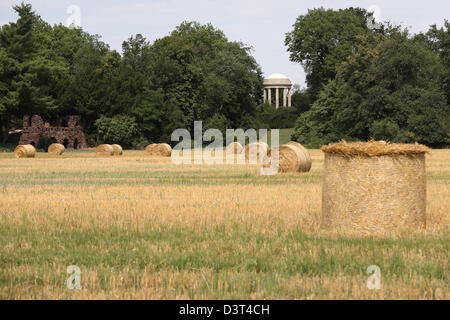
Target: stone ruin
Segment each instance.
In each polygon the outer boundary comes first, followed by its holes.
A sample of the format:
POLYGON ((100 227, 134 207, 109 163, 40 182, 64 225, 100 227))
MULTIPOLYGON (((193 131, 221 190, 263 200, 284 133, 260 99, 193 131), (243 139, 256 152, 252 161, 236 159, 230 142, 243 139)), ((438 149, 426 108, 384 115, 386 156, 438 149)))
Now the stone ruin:
POLYGON ((75 148, 73 149, 87 148, 87 145, 84 133, 80 124, 80 116, 75 116, 75 115, 63 117, 59 119, 55 126, 51 126, 49 122, 44 122, 40 116, 36 115, 32 117, 24 116, 23 121, 23 128, 19 143, 20 145, 27 144, 31 144, 39 148, 39 140, 43 137, 47 137, 55 139, 57 143, 63 144, 67 148, 75 148))

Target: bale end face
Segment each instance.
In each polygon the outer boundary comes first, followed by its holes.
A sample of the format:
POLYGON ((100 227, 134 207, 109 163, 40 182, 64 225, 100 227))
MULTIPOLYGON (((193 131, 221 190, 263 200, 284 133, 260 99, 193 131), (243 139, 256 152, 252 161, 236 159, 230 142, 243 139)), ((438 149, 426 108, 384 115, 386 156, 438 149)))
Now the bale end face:
POLYGON ((113 144, 110 146, 112 146, 114 151, 114 155, 121 155, 123 154, 123 150, 121 146, 117 144, 113 144))
POLYGON ((302 150, 303 153, 306 159, 306 163, 304 169, 305 172, 310 171, 312 163, 312 161, 309 153, 307 149, 301 144, 295 141, 291 141, 287 143, 289 144, 287 145, 291 145, 295 146, 301 150, 302 150))
POLYGON ((294 145, 290 144, 284 144, 270 149, 267 154, 267 161, 264 161, 263 168, 272 168, 277 169, 278 173, 297 172, 305 172, 309 170, 310 164, 303 150, 294 145))

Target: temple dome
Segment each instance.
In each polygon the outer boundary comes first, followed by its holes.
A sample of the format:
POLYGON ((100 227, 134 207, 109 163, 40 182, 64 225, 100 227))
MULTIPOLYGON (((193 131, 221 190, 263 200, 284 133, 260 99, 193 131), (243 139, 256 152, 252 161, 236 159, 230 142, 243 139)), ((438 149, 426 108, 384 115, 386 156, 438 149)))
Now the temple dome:
POLYGON ((285 86, 289 86, 289 88, 292 84, 290 80, 284 75, 280 73, 276 73, 272 74, 263 81, 264 86, 279 86, 277 85, 285 86))

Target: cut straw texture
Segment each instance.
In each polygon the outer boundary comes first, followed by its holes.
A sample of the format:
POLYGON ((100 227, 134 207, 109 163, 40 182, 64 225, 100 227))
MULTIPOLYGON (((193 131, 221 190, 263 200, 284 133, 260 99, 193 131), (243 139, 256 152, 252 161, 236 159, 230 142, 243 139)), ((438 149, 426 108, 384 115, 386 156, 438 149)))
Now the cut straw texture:
POLYGON ((254 142, 246 145, 244 151, 245 155, 245 159, 251 163, 263 162, 266 158, 269 150, 267 143, 259 141, 260 142, 254 142))
POLYGON ((276 170, 277 163, 278 167, 277 172, 281 173, 294 172, 304 172, 308 171, 311 166, 310 159, 307 158, 304 151, 300 148, 292 144, 279 145, 281 146, 271 148, 268 152, 268 161, 263 164, 263 168, 272 168, 276 170))
POLYGON ((31 158, 35 157, 36 150, 34 146, 29 144, 25 145, 19 145, 15 148, 14 153, 15 157, 18 158, 31 158))
POLYGON ((48 153, 50 154, 57 155, 61 155, 65 152, 65 148, 64 145, 57 143, 52 143, 48 148, 48 153))
POLYGON ((429 149, 425 146, 417 143, 414 144, 388 143, 384 141, 376 141, 372 140, 368 142, 349 142, 343 141, 336 143, 323 146, 320 148, 324 153, 337 154, 348 157, 359 156, 366 157, 370 157, 386 155, 390 156, 399 155, 411 155, 428 153, 429 149))
POLYGON ((322 223, 324 227, 342 233, 347 233, 361 235, 369 235, 390 234, 405 229, 425 227, 426 221, 426 187, 425 154, 428 150, 426 147, 415 144, 390 144, 382 142, 371 141, 367 142, 348 143, 344 142, 323 147, 325 154, 322 197, 322 223))
POLYGON ((151 144, 149 145, 145 148, 146 153, 150 155, 155 156, 170 157, 172 152, 172 150, 171 146, 165 143, 159 143, 155 144, 151 144))
POLYGON ((112 144, 111 146, 113 147, 114 155, 121 155, 123 154, 123 150, 122 147, 118 144, 112 144))
POLYGON ((244 148, 243 147, 239 142, 232 142, 234 143, 230 143, 226 148, 226 154, 241 154, 244 148))
POLYGON ((114 148, 109 144, 102 144, 98 146, 97 146, 95 150, 97 155, 106 156, 110 156, 114 155, 114 148))

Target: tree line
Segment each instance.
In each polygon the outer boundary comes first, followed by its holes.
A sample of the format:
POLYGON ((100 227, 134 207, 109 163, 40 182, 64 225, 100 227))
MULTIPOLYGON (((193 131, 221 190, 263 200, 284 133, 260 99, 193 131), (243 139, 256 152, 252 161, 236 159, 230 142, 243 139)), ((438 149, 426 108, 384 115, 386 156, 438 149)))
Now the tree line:
POLYGON ((203 120, 203 129, 214 128, 296 128, 291 138, 311 147, 343 139, 352 140, 383 139, 396 142, 419 142, 434 146, 449 146, 450 84, 450 47, 449 24, 446 20, 443 28, 431 26, 427 33, 413 34, 389 23, 371 25, 372 15, 360 7, 337 10, 318 8, 298 17, 291 31, 286 34, 285 41, 291 60, 300 63, 307 73, 307 89, 296 88, 292 97, 293 108, 276 108, 262 101, 262 71, 251 54, 252 48, 242 43, 229 41, 223 32, 208 24, 203 25, 197 22, 183 22, 168 35, 151 42, 138 33, 123 42, 121 52, 114 51, 96 35, 92 35, 79 28, 70 28, 59 24, 50 26, 27 3, 12 7, 18 15, 17 21, 0 26, 0 106, 1 144, 14 143, 17 135, 9 135, 11 128, 21 128, 23 115, 39 114, 50 123, 66 115, 79 114, 89 143, 118 143, 126 147, 138 148, 152 142, 170 142, 171 133, 177 128, 192 129, 194 120, 203 120))
POLYGON ((81 116, 88 143, 119 143, 127 147, 138 147, 153 142, 169 142, 172 131, 177 128, 192 128, 194 120, 204 120, 203 128, 240 128, 258 127, 257 108, 262 99, 262 71, 250 53, 251 48, 242 43, 229 41, 223 33, 209 24, 203 25, 196 22, 183 22, 167 36, 156 40, 152 43, 138 33, 122 43, 122 53, 110 49, 97 35, 92 35, 79 28, 69 28, 60 24, 51 26, 40 18, 28 3, 12 7, 18 14, 17 21, 1 26, 0 33, 0 117, 3 144, 8 142, 10 127, 21 128, 23 115, 39 114, 49 123, 65 115, 77 114, 81 116))
POLYGON ((441 29, 434 25, 425 33, 414 34, 390 23, 372 23, 372 15, 363 9, 355 8, 336 10, 318 8, 298 17, 291 32, 287 33, 285 40, 292 61, 301 63, 306 70, 308 87, 305 93, 311 102, 308 110, 302 113, 296 121, 293 139, 312 147, 343 139, 350 141, 355 140, 381 139, 393 142, 419 142, 432 146, 441 147, 450 145, 450 33, 448 20, 441 29))

